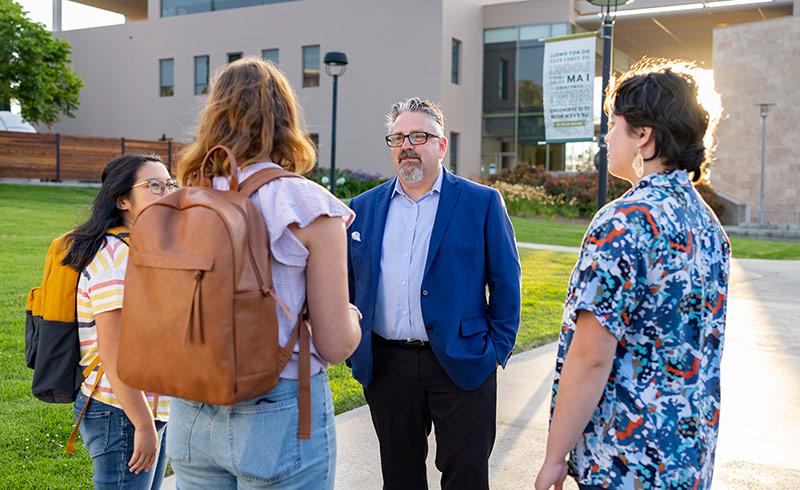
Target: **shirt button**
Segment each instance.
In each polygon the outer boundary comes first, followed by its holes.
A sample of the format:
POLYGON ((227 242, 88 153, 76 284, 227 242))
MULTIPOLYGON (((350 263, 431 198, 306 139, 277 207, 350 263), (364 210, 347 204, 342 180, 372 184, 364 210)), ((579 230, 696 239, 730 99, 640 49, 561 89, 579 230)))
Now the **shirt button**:
POLYGON ((433 330, 433 326, 431 324, 427 324, 425 328, 427 332, 431 332, 433 330))
POLYGON ((422 296, 428 296, 428 294, 429 294, 427 290, 423 290, 422 292, 422 296))
POLYGON ((402 281, 402 285, 406 285, 406 282, 404 281, 402 281))

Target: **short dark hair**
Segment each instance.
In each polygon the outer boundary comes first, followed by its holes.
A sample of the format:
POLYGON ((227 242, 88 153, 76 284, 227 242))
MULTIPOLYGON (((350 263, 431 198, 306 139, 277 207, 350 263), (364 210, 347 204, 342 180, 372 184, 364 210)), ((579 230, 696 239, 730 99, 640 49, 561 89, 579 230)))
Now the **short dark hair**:
POLYGON ((668 171, 683 170, 690 174, 694 183, 700 180, 711 157, 711 150, 704 141, 714 133, 718 116, 702 105, 698 97, 699 85, 695 75, 698 69, 693 63, 672 60, 643 58, 617 79, 613 86, 608 87, 605 110, 607 114, 624 117, 631 131, 643 127, 652 127, 655 144, 655 152, 647 161, 661 156, 668 171))

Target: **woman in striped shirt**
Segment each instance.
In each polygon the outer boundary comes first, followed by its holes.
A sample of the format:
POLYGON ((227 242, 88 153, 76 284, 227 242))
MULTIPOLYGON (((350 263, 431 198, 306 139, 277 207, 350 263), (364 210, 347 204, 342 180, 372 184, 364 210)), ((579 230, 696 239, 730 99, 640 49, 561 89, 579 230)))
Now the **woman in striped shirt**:
POLYGON ((69 234, 70 249, 63 263, 81 272, 77 292, 77 312, 79 327, 81 366, 97 366, 84 381, 74 406, 76 418, 88 403, 79 428, 93 462, 95 489, 159 489, 167 462, 164 449, 166 423, 169 416, 169 400, 129 387, 117 377, 116 364, 128 249, 125 239, 135 218, 144 207, 166 193, 174 191, 178 186, 158 157, 123 155, 108 163, 102 174, 102 185, 94 201, 90 218, 69 234))

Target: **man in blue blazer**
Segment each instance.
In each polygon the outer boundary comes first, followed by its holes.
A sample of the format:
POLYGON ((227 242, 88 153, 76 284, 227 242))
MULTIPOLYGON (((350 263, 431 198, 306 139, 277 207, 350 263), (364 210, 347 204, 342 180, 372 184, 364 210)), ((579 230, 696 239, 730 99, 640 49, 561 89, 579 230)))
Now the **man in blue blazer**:
POLYGON ((496 419, 496 366, 505 366, 514 345, 520 321, 520 266, 512 227, 499 192, 447 172, 441 164, 447 149, 443 114, 433 102, 412 98, 396 103, 387 116, 388 144, 396 177, 350 201, 357 217, 349 229, 348 256, 350 299, 362 312, 362 341, 349 361, 354 376, 363 386, 380 445, 381 465, 385 489, 427 489, 426 471, 427 439, 433 423, 437 441, 436 465, 442 472, 442 489, 488 489, 488 460, 494 443, 496 419))

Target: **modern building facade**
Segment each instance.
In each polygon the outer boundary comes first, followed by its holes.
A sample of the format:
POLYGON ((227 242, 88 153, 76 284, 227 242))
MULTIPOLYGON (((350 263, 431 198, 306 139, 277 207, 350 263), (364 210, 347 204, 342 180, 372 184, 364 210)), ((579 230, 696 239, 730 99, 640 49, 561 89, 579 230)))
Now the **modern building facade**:
POLYGON ((344 76, 340 77, 338 95, 337 166, 389 175, 391 168, 385 143, 384 117, 393 101, 415 95, 441 101, 447 114, 447 134, 457 134, 456 169, 463 175, 478 174, 480 160, 482 45, 481 3, 477 0, 411 0, 400 3, 388 0, 304 0, 279 2, 247 1, 214 2, 157 0, 83 2, 129 15, 135 19, 121 25, 62 32, 73 48, 73 65, 85 82, 77 118, 64 120, 54 129, 66 133, 154 139, 164 136, 180 141, 191 141, 199 109, 204 102, 209 73, 238 56, 264 56, 276 60, 295 88, 304 111, 308 130, 319 142, 319 164, 329 165, 331 124, 332 80, 325 73, 322 60, 326 51, 345 51, 350 63, 344 76), (455 45, 458 49, 455 68, 451 65, 455 45))
MULTIPOLYGON (((261 56, 274 62, 288 75, 304 108, 308 130, 319 143, 319 163, 326 167, 330 161, 332 82, 321 61, 327 51, 345 51, 350 61, 346 74, 339 79, 337 166, 387 175, 391 172, 384 136, 383 116, 392 102, 415 95, 442 102, 452 147, 447 161, 457 173, 467 176, 485 175, 524 162, 559 171, 591 167, 594 143, 545 144, 542 104, 543 38, 599 29, 598 9, 585 0, 258 0, 76 0, 126 15, 126 24, 59 33, 73 45, 73 65, 86 82, 77 117, 60 122, 54 129, 66 133, 152 139, 164 136, 179 141, 189 141, 213 71, 239 56, 261 56)), ((620 8, 615 30, 614 67, 621 70, 643 55, 694 59, 711 69, 714 29, 789 16, 800 11, 800 0, 638 0, 620 8)), ((598 43, 598 75, 601 50, 598 43)))

